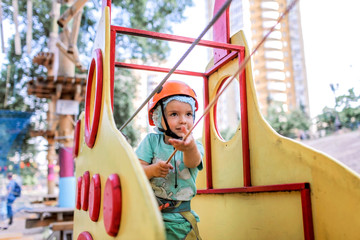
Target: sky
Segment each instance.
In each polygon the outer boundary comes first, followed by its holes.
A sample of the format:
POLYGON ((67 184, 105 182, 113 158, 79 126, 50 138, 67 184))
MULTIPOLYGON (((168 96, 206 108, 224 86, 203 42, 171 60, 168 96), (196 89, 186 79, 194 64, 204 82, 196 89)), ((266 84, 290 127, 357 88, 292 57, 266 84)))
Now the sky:
MULTIPOLYGON (((331 91, 330 84, 339 84, 336 94, 339 95, 347 93, 349 89, 354 87, 357 94, 360 94, 360 31, 356 24, 360 22, 360 14, 358 14, 360 7, 360 0, 345 0, 341 1, 331 0, 318 0, 314 1, 306 0, 300 0, 301 21, 303 34, 305 61, 310 105, 310 116, 314 117, 322 112, 324 106, 333 107, 335 103, 333 91, 331 91)), ((196 38, 206 26, 205 10, 205 4, 201 1, 195 1, 195 6, 187 9, 185 13, 187 20, 173 27, 174 34, 184 36, 196 38)), ((197 50, 197 53, 189 56, 191 60, 186 60, 180 69, 196 68, 201 72, 205 67, 207 62, 206 51, 197 50)), ((189 46, 184 44, 183 46, 176 46, 170 57, 170 62, 174 64, 179 59, 189 46)), ((248 34, 246 39, 250 39, 248 34)), ((248 31, 245 27, 245 35, 247 30, 248 31)))
MULTIPOLYGON (((301 14, 305 59, 310 105, 310 113, 312 118, 319 114, 325 106, 334 107, 334 96, 328 84, 339 84, 337 92, 338 95, 346 93, 348 89, 354 87, 357 94, 360 94, 360 31, 357 25, 360 21, 360 15, 358 12, 360 8, 360 0, 299 0, 301 14)), ((183 36, 196 38, 206 26, 205 4, 203 0, 194 0, 195 6, 185 10, 185 15, 188 19, 180 24, 173 25, 173 34, 183 36)), ((208 61, 207 49, 197 46, 194 50, 179 68, 188 70, 199 71, 204 71, 208 61)), ((200 106, 197 116, 202 114, 201 110, 203 105, 202 98, 203 85, 202 84, 202 79, 186 79, 184 76, 176 75, 170 79, 178 79, 186 81, 194 88, 198 95, 200 106)), ((169 57, 169 62, 167 66, 162 67, 172 67, 185 52, 189 46, 185 44, 172 44, 172 51, 169 57)), ((202 121, 199 126, 194 130, 194 137, 199 138, 202 134, 202 121)), ((4 68, 5 55, 0 52, 0 69, 4 68)), ((6 29, 6 32, 10 36, 5 36, 5 40, 14 33, 14 28, 6 29)), ((249 42, 250 37, 246 35, 249 42)))
MULTIPOLYGON (((357 94, 360 94, 360 29, 356 26, 360 21, 360 14, 358 14, 360 7, 360 0, 318 0, 314 1, 306 0, 299 0, 301 14, 304 45, 305 59, 310 105, 310 111, 312 118, 320 113, 325 106, 334 107, 334 95, 330 88, 329 84, 339 84, 337 92, 338 95, 347 93, 347 90, 354 87, 357 94)), ((186 9, 185 14, 187 20, 179 24, 175 24, 173 28, 173 34, 183 36, 196 38, 205 27, 207 23, 205 13, 205 4, 203 0, 196 0, 194 6, 186 9)), ((198 71, 203 71, 208 61, 207 49, 197 47, 178 69, 184 69, 198 71)), ((185 52, 189 46, 185 44, 171 44, 173 50, 169 57, 169 62, 167 67, 172 67, 185 52)), ((202 93, 202 80, 190 80, 197 92, 202 93)), ((5 54, 0 54, 0 68, 6 67, 2 64, 5 58, 5 54)), ((247 0, 244 0, 244 8, 247 0)), ((184 78, 177 75, 176 78, 184 78)))
POLYGON ((323 107, 327 106, 331 107, 335 105, 334 95, 328 84, 339 84, 337 95, 346 94, 349 88, 354 88, 357 94, 360 94, 360 31, 357 25, 360 21, 359 8, 360 10, 360 1, 356 0, 344 0, 340 1, 332 0, 320 0, 314 1, 304 0, 300 2, 300 6, 302 22, 305 56, 310 104, 310 109, 313 116, 320 113, 323 107))

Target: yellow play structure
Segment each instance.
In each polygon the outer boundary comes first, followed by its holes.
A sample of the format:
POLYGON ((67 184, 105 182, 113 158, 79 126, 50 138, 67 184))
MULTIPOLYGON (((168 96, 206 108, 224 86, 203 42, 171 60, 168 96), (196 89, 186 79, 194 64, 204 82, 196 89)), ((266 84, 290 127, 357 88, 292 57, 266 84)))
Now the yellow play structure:
MULTIPOLYGON (((241 121, 234 136, 228 141, 224 141, 218 133, 215 118, 215 107, 205 118, 203 141, 206 153, 204 160, 204 167, 197 179, 198 195, 192 200, 192 207, 200 216, 199 230, 203 240, 234 239, 320 239, 349 240, 360 239, 360 185, 360 177, 337 161, 324 154, 309 148, 297 142, 278 135, 263 118, 259 110, 250 64, 246 68, 236 79, 240 84, 241 121)), ((85 109, 76 125, 74 150, 76 167, 77 187, 76 207, 74 219, 74 239, 135 239, 158 240, 165 239, 164 228, 158 206, 147 178, 132 148, 116 127, 112 113, 113 75, 115 66, 141 69, 141 66, 114 62, 115 35, 119 33, 150 37, 171 41, 180 39, 176 36, 112 26, 110 22, 111 1, 107 1, 103 7, 93 51, 93 58, 89 68, 85 109)), ((220 60, 212 60, 204 73, 190 73, 204 80, 205 92, 205 106, 212 100, 221 87, 224 81, 236 71, 239 65, 249 53, 243 33, 240 32, 231 37, 231 43, 220 43, 209 41, 200 41, 199 45, 225 50, 225 57, 220 60)), ((181 37, 183 43, 192 43, 193 39, 181 37)), ((186 74, 180 71, 174 72, 180 74, 186 74)))

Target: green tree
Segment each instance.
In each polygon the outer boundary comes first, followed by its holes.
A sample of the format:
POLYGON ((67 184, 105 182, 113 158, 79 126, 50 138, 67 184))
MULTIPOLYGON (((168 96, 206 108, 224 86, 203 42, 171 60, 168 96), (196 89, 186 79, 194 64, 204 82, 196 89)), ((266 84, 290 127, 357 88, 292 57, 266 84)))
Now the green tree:
POLYGON ((360 96, 356 95, 353 88, 349 89, 347 94, 336 97, 336 103, 334 108, 325 107, 322 112, 322 113, 317 116, 317 126, 318 130, 325 130, 326 134, 330 134, 343 127, 353 130, 358 129, 360 122, 360 107, 359 102, 360 96))
POLYGON ((356 97, 356 95, 353 88, 352 88, 348 90, 348 94, 341 95, 336 98, 336 106, 342 110, 339 113, 339 117, 341 122, 343 126, 352 130, 357 129, 360 122, 360 107, 359 103, 360 95, 356 97))
MULTIPOLYGON (((18 18, 22 49, 22 55, 15 55, 14 38, 10 38, 7 50, 7 59, 1 70, 0 89, 0 99, 7 103, 1 107, 7 109, 25 111, 33 111, 37 117, 33 125, 44 126, 47 100, 27 95, 26 90, 26 84, 31 78, 46 75, 46 69, 42 66, 38 66, 32 63, 32 58, 41 51, 48 52, 48 44, 51 27, 51 19, 50 14, 52 1, 33 0, 33 31, 32 52, 28 55, 25 50, 27 20, 26 19, 26 0, 18 0, 19 14, 18 18), (8 77, 8 65, 10 70, 9 78, 8 77), (8 97, 4 99, 6 92, 8 97), (9 84, 5 83, 9 79, 9 84)), ((180 0, 176 1, 170 0, 134 0, 130 1, 114 0, 112 5, 113 9, 112 24, 122 26, 160 32, 171 33, 171 23, 182 21, 185 8, 192 5, 192 0, 180 0)), ((141 59, 145 62, 160 61, 167 57, 169 50, 168 44, 164 41, 157 41, 150 39, 118 35, 117 40, 117 46, 123 46, 116 56, 116 61, 122 61, 126 59, 141 59)), ((89 64, 99 15, 101 1, 88 1, 84 8, 78 40, 79 51, 85 66, 89 64)), ((129 71, 123 70, 125 77, 115 81, 114 106, 115 120, 118 126, 122 125, 132 113, 133 109, 132 103, 134 90, 136 86, 136 79, 129 71)), ((13 9, 11 0, 2 0, 3 16, 8 22, 13 23, 13 9)), ((130 124, 124 131, 132 145, 136 144, 136 132, 130 124)), ((29 135, 24 140, 26 149, 22 152, 35 151, 29 142, 29 135)))
POLYGON ((336 119, 338 118, 337 114, 338 115, 337 111, 333 108, 326 107, 321 111, 323 112, 316 117, 317 120, 316 121, 317 129, 320 130, 325 130, 326 134, 329 134, 335 131, 336 129, 336 119))
POLYGON ((299 132, 301 131, 305 132, 308 131, 311 124, 311 122, 309 118, 304 112, 299 109, 295 109, 289 112, 285 112, 282 105, 274 103, 268 107, 268 113, 266 118, 269 123, 275 131, 281 135, 291 138, 296 138, 300 136, 299 132))

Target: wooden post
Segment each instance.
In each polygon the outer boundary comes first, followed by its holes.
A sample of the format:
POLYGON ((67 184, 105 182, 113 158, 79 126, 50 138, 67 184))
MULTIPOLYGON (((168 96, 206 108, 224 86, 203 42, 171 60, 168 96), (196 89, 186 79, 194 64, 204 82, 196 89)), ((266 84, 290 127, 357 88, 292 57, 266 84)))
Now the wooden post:
POLYGON ((58 120, 55 114, 56 98, 54 95, 48 105, 48 111, 47 115, 48 129, 46 136, 46 138, 48 142, 48 152, 47 156, 48 164, 48 194, 54 194, 55 192, 55 185, 56 175, 55 170, 54 168, 58 159, 55 148, 55 136, 56 128, 58 124, 58 120))
POLYGON ((62 55, 72 62, 79 70, 83 72, 86 71, 84 67, 82 65, 79 58, 77 46, 73 46, 72 51, 73 51, 71 55, 67 49, 66 51, 66 46, 60 41, 59 40, 56 44, 56 45, 60 51, 62 55))
POLYGON ((60 27, 64 27, 71 19, 74 16, 80 11, 87 1, 88 0, 77 0, 74 4, 63 13, 60 18, 57 22, 60 27))
POLYGON ((56 178, 55 167, 55 160, 57 160, 57 155, 55 149, 55 144, 50 144, 49 142, 48 147, 48 152, 47 156, 48 164, 48 176, 47 180, 48 194, 54 194, 55 192, 55 188, 56 184, 55 182, 56 178))
POLYGON ((18 0, 13 0, 12 3, 14 13, 13 14, 14 21, 15 27, 15 54, 17 55, 21 55, 21 42, 20 35, 18 29, 18 0))
POLYGON ((68 53, 73 53, 74 51, 74 45, 75 47, 77 42, 79 30, 80 28, 81 18, 83 10, 82 9, 84 8, 81 8, 75 16, 73 21, 70 38, 69 40, 68 53))
MULTIPOLYGON (((71 58, 67 56, 65 52, 61 51, 60 50, 58 60, 59 58, 59 65, 57 73, 57 76, 72 77, 76 76, 75 75, 75 65, 71 58)), ((63 32, 61 32, 59 38, 60 36, 60 42, 65 43, 63 44, 68 45, 68 39, 66 38, 66 34, 63 32)), ((58 46, 58 43, 55 45, 58 46)), ((62 50, 61 48, 58 49, 62 50)))
POLYGON ((27 0, 27 28, 26 41, 27 53, 30 54, 31 52, 32 33, 32 26, 33 28, 32 21, 32 13, 33 9, 32 4, 32 0, 27 0))

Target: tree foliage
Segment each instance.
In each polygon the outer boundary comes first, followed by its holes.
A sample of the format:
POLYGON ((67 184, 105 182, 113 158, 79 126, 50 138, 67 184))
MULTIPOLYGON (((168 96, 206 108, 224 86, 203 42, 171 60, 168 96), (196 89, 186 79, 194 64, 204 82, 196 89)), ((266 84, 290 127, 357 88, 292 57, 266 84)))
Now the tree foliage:
POLYGON ((322 113, 317 116, 316 125, 318 130, 324 130, 327 134, 330 133, 334 132, 336 129, 335 122, 337 118, 337 114, 338 114, 334 108, 325 107, 322 112, 322 113))
MULTIPOLYGON (((25 50, 27 21, 26 16, 26 0, 18 0, 19 12, 18 19, 22 50, 22 55, 15 55, 14 37, 10 37, 7 49, 7 57, 2 66, 0 84, 0 104, 6 101, 1 108, 24 111, 33 111, 37 117, 33 125, 44 126, 47 103, 47 99, 40 99, 26 94, 26 84, 32 78, 39 76, 46 76, 46 69, 42 66, 38 66, 32 63, 33 56, 42 51, 47 52, 52 20, 50 14, 52 5, 52 1, 33 0, 32 39, 32 50, 29 55, 25 50), (6 92, 8 97, 4 99, 6 92), (5 85, 8 78, 9 83, 5 85), (7 69, 10 69, 9 75, 7 69)), ((192 0, 114 0, 112 4, 112 24, 127 27, 159 32, 171 33, 171 23, 182 21, 185 8, 192 5, 192 0)), ((126 59, 141 59, 145 62, 162 60, 167 57, 169 50, 168 43, 144 38, 132 37, 121 35, 117 37, 117 50, 116 61, 122 61, 126 59)), ((89 63, 101 7, 101 1, 87 1, 83 11, 78 41, 78 46, 81 60, 86 67, 89 63)), ((136 78, 126 71, 122 71, 125 76, 115 81, 114 106, 114 117, 118 126, 125 122, 132 113, 133 109, 132 103, 136 86, 136 78)), ((11 0, 2 0, 3 16, 6 22, 13 24, 13 9, 11 0)), ((131 125, 123 131, 131 144, 136 144, 136 134, 131 125)), ((36 150, 29 142, 27 136, 23 153, 36 150)))
POLYGON ((343 127, 353 130, 359 128, 360 122, 360 104, 359 106, 360 95, 356 95, 353 88, 349 89, 347 94, 341 95, 336 98, 336 103, 334 108, 325 107, 322 112, 322 113, 317 116, 317 126, 319 130, 325 130, 327 134, 333 133, 340 128, 343 127))
POLYGON ((299 109, 295 109, 289 112, 285 112, 284 107, 280 104, 273 103, 268 109, 268 113, 266 118, 269 123, 275 131, 281 135, 291 138, 296 138, 301 136, 300 132, 305 132, 309 130, 311 123, 310 119, 307 114, 299 109))

